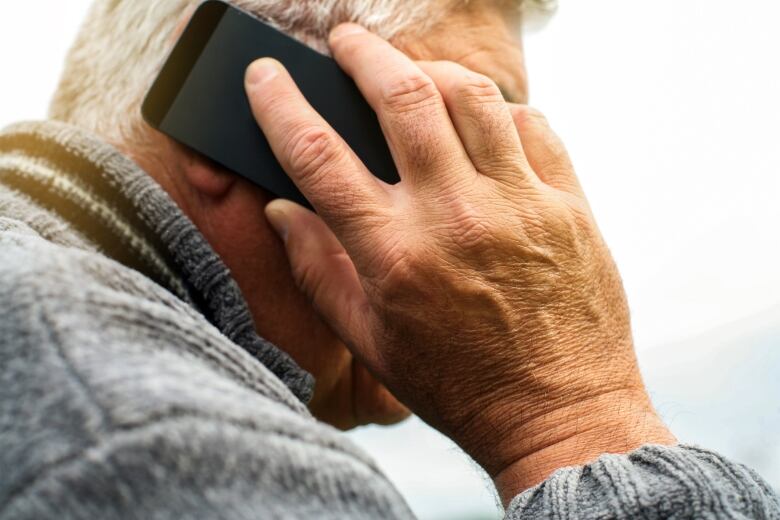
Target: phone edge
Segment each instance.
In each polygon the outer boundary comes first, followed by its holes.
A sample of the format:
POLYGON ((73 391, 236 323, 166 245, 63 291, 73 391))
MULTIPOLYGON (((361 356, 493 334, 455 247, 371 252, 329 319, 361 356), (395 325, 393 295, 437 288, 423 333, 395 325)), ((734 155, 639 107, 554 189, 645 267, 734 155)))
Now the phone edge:
POLYGON ((198 6, 180 37, 164 61, 162 67, 145 97, 141 107, 142 118, 155 129, 159 129, 167 114, 194 66, 230 6, 222 0, 208 0, 198 6))

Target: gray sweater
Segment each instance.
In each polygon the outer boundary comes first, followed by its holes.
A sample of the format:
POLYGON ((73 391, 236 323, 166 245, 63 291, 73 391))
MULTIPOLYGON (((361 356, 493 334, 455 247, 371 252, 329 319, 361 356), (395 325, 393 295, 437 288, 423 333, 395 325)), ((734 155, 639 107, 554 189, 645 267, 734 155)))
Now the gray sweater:
MULTIPOLYGON (((372 460, 338 431, 311 418, 305 404, 312 394, 313 379, 277 348, 259 337, 235 281, 200 233, 152 179, 113 148, 75 128, 56 122, 18 124, 0 134, 0 519, 340 518, 412 518, 406 503, 372 460)), ((780 518, 779 499, 757 474, 710 451, 696 448, 646 446, 629 455, 606 455, 588 466, 561 469, 540 485, 517 496, 506 512, 507 518, 780 518)))

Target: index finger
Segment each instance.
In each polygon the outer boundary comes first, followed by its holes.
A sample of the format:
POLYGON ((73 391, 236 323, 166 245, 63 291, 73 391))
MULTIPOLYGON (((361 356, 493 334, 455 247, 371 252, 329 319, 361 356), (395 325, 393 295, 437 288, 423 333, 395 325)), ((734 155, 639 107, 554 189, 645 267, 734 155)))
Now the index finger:
POLYGON ((387 192, 338 134, 308 103, 283 65, 276 60, 266 58, 255 61, 248 69, 246 75, 246 88, 253 114, 266 137, 275 156, 291 179, 342 242, 357 233, 365 235, 369 223, 376 221, 377 214, 390 206, 387 192))

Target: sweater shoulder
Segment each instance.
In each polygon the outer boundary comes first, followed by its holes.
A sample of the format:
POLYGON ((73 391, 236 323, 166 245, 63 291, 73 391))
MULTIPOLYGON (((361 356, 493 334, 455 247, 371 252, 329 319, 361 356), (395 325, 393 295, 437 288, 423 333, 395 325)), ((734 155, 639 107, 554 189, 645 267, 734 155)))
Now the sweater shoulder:
POLYGON ((208 322, 197 310, 142 274, 96 252, 54 243, 44 238, 24 223, 0 218, 0 299, 11 304, 0 308, 0 329, 4 337, 13 339, 12 347, 37 349, 56 348, 62 355, 71 357, 75 366, 93 373, 97 381, 113 371, 127 379, 134 370, 151 371, 143 380, 149 380, 157 373, 172 369, 165 363, 155 363, 156 358, 183 361, 222 375, 254 391, 270 396, 301 413, 305 408, 270 371, 208 322), (140 363, 122 366, 112 360, 133 358, 141 356, 140 363))
POLYGON ((142 299, 178 306, 186 313, 190 307, 171 295, 161 287, 141 274, 117 263, 95 250, 78 245, 53 241, 24 221, 0 215, 0 291, 18 291, 24 288, 50 298, 71 300, 79 295, 89 291, 103 291, 127 294, 142 299))
POLYGON ((86 509, 117 518, 161 518, 176 514, 199 516, 207 510, 225 518, 249 518, 259 510, 283 516, 291 511, 324 513, 334 508, 333 518, 407 517, 406 506, 372 461, 340 433, 317 422, 276 376, 208 323, 201 315, 142 275, 93 252, 50 243, 24 224, 0 220, 0 299, 11 303, 0 307, 0 467, 5 468, 0 483, 0 518, 78 518, 86 509), (351 501, 353 496, 363 496, 365 501, 351 501))
MULTIPOLYGON (((12 504, 13 518, 35 510, 35 517, 56 517, 57 504, 40 502, 46 497, 90 503, 107 514, 122 505, 122 489, 138 491, 140 497, 153 497, 156 491, 168 498, 159 502, 138 499, 136 505, 153 507, 170 500, 172 509, 150 509, 148 518, 171 511, 240 503, 244 492, 252 491, 252 507, 274 504, 273 497, 300 501, 300 507, 313 507, 293 489, 280 489, 303 475, 312 475, 308 488, 314 500, 338 500, 339 488, 326 488, 327 481, 372 483, 365 490, 379 494, 386 505, 403 510, 402 503, 371 460, 336 431, 315 421, 297 398, 267 368, 219 332, 195 310, 142 275, 98 253, 51 243, 25 224, 7 219, 0 221, 0 300, 10 303, 0 306, 0 467, 5 468, 0 484, 0 503, 12 504), (213 502, 198 494, 205 486, 214 489, 213 502), (88 496, 73 496, 72 490, 84 491, 88 496), (37 507, 52 507, 49 513, 37 507)), ((127 517, 138 517, 128 508, 127 517)))

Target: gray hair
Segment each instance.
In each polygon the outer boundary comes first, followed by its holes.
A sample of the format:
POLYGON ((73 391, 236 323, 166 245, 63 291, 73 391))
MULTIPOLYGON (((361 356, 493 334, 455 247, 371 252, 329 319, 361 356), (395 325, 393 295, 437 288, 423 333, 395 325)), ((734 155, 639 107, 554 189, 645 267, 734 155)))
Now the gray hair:
MULTIPOLYGON (((172 35, 183 14, 194 9, 203 0, 95 0, 66 61, 63 75, 50 107, 50 117, 72 123, 91 131, 115 144, 132 143, 139 136, 141 127, 140 104, 172 45, 172 35)), ((283 31, 322 52, 327 52, 327 34, 331 28, 341 22, 352 21, 360 23, 389 40, 413 30, 421 34, 440 21, 449 12, 476 0, 232 0, 233 4, 254 13, 283 31)), ((556 0, 490 0, 520 6, 525 17, 554 11, 556 0)))

